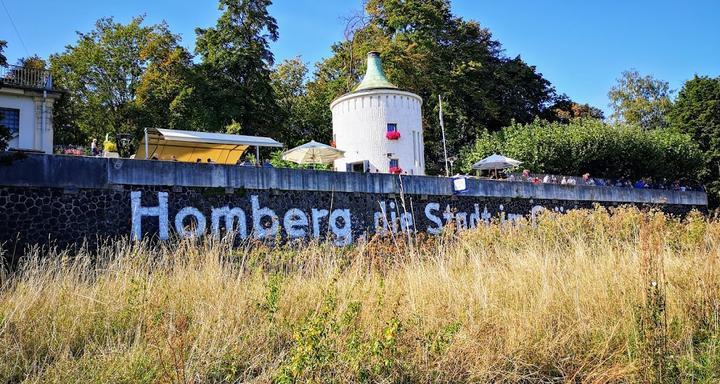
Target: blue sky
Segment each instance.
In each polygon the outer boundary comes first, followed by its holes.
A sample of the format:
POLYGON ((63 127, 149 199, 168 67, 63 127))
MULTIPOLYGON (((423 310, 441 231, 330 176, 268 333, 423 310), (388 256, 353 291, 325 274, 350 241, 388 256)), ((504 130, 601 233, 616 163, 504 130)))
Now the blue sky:
MULTIPOLYGON (((551 81, 559 93, 565 93, 577 102, 588 103, 608 111, 607 92, 622 71, 632 68, 670 82, 672 89, 679 89, 684 81, 696 74, 720 76, 720 0, 659 1, 641 0, 630 1, 610 0, 598 1, 454 0, 453 13, 466 19, 473 19, 489 29, 502 44, 509 56, 519 55, 551 81)), ((216 0, 94 0, 36 1, 2 0, 16 25, 25 47, 20 41, 4 9, 0 5, 0 38, 10 42, 5 54, 11 62, 31 53, 45 57, 76 41, 75 31, 89 31, 96 19, 107 15, 125 23, 134 15, 145 14, 150 23, 166 20, 174 32, 182 36, 184 45, 191 49, 194 45, 194 28, 213 25, 219 13, 216 0)), ((362 0, 323 1, 317 0, 276 0, 270 10, 280 27, 280 39, 272 47, 278 61, 300 55, 309 65, 330 54, 330 45, 342 38, 343 24, 341 18, 361 8, 362 0)))

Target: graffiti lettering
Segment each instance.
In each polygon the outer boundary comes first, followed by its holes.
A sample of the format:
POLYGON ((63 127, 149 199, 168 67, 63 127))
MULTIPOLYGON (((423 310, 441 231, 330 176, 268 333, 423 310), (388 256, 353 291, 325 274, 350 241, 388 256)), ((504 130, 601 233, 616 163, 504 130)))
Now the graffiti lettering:
MULTIPOLYGON (((353 227, 353 216, 350 209, 344 208, 331 210, 316 208, 303 209, 295 207, 287 209, 282 215, 261 203, 259 195, 250 195, 242 204, 246 209, 226 205, 210 208, 209 223, 206 214, 194 207, 181 207, 175 214, 172 227, 177 235, 183 238, 199 238, 206 235, 208 224, 211 236, 220 237, 224 234, 232 234, 242 239, 250 237, 261 240, 280 238, 288 239, 327 238, 339 246, 345 246, 353 243, 354 237, 363 237, 369 231, 382 235, 414 232, 421 229, 433 235, 438 235, 450 224, 457 230, 466 230, 489 224, 493 216, 486 205, 481 208, 479 203, 473 203, 471 211, 461 211, 446 203, 444 209, 439 202, 427 202, 422 210, 424 216, 419 220, 404 206, 395 201, 378 201, 379 209, 373 212, 361 212, 357 227, 353 227), (365 228, 363 219, 371 220, 372 228, 365 228)), ((163 240, 169 238, 169 192, 157 192, 157 205, 142 206, 142 193, 133 191, 131 195, 131 237, 138 241, 143 238, 142 221, 149 218, 158 220, 158 237, 163 240)), ((500 223, 516 224, 529 215, 506 212, 504 205, 499 203, 495 216, 500 223)), ((530 222, 535 223, 536 216, 547 209, 557 212, 565 212, 563 207, 548 208, 536 204, 529 210, 530 222)))

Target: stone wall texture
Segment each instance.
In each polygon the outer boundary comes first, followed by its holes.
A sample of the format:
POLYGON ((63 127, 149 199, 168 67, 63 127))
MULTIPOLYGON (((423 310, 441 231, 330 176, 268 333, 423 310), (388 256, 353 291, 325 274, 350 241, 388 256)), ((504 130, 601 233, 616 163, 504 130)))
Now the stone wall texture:
POLYGON ((376 232, 401 234, 405 231, 437 233, 449 222, 460 228, 471 228, 490 220, 511 221, 528 218, 544 209, 565 211, 576 208, 589 208, 596 204, 611 206, 627 204, 656 208, 682 216, 693 209, 706 210, 707 200, 704 193, 642 190, 606 187, 535 185, 528 183, 467 180, 467 191, 454 193, 451 178, 345 173, 166 162, 41 155, 32 155, 25 158, 0 162, 0 241, 6 253, 17 258, 27 246, 54 244, 62 247, 120 237, 153 238, 188 236, 225 235, 230 228, 238 241, 247 238, 275 241, 291 238, 328 238, 340 245, 354 243, 376 232))

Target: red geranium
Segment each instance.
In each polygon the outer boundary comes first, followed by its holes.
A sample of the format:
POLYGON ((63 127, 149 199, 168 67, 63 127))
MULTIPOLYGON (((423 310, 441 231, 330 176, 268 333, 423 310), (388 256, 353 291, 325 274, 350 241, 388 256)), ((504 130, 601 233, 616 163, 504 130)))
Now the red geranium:
POLYGON ((397 140, 401 137, 400 132, 396 130, 397 131, 391 131, 386 133, 386 138, 390 140, 397 140))
POLYGON ((84 151, 80 150, 81 149, 68 148, 63 151, 63 153, 69 155, 82 156, 85 154, 84 151))
POLYGON ((400 174, 402 173, 402 169, 399 167, 390 167, 389 170, 390 173, 395 174, 400 174))

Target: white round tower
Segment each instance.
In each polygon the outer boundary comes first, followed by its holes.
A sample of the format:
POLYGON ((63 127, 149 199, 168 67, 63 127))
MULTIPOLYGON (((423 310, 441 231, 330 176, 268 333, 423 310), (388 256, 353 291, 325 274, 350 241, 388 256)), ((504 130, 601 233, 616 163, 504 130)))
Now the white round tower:
POLYGON ((345 151, 345 157, 334 162, 335 171, 398 173, 417 175, 425 175, 424 150, 421 110, 422 99, 418 95, 400 90, 387 80, 381 66, 379 52, 369 52, 367 59, 367 68, 364 78, 355 90, 338 98, 331 103, 333 126, 333 139, 337 148, 345 151))

